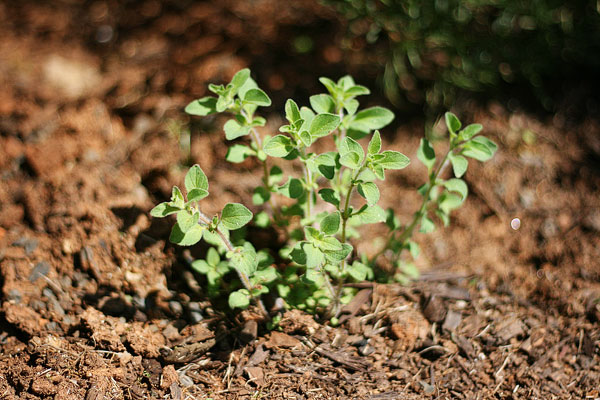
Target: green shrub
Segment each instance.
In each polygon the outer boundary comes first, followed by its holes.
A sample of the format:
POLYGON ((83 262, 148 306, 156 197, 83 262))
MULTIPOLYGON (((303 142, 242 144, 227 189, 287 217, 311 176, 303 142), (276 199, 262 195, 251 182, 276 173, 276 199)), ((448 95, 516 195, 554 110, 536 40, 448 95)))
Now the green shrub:
POLYGON ((561 88, 563 80, 583 77, 593 77, 600 66, 600 7, 596 1, 536 0, 530 1, 514 0, 323 0, 327 4, 333 5, 349 22, 350 36, 365 38, 368 45, 361 50, 369 54, 375 53, 383 71, 384 91, 396 105, 403 102, 426 103, 433 107, 449 107, 461 91, 495 94, 507 83, 519 85, 533 92, 546 108, 552 108, 552 89, 561 88))

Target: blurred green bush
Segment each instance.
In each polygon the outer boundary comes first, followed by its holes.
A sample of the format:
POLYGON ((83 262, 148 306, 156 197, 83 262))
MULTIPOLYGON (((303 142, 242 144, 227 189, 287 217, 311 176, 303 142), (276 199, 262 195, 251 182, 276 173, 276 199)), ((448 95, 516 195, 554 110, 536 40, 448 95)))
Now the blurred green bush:
POLYGON ((348 22, 350 36, 346 48, 361 48, 383 67, 383 85, 387 97, 398 106, 413 104, 427 104, 429 108, 450 107, 460 93, 469 92, 498 93, 509 84, 524 88, 548 110, 553 109, 556 91, 564 82, 596 76, 600 65, 600 1, 589 0, 322 0, 327 4, 336 8, 348 22))

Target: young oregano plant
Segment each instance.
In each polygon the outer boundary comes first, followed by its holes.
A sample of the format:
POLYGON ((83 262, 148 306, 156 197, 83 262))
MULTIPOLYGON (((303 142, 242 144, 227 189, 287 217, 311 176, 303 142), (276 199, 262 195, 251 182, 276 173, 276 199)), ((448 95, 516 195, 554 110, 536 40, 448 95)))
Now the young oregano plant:
POLYGON ((246 206, 235 203, 226 204, 219 215, 208 217, 200 209, 199 201, 208 195, 208 180, 198 165, 192 166, 185 178, 186 198, 178 187, 173 188, 171 201, 159 204, 150 213, 156 217, 177 216, 170 240, 184 246, 194 245, 202 239, 213 245, 206 253, 206 259, 193 261, 192 268, 206 276, 209 294, 216 295, 222 290, 228 290, 230 308, 246 308, 253 302, 267 315, 261 296, 268 293, 283 298, 287 305, 336 317, 342 304, 352 298, 353 290, 344 283, 374 279, 379 256, 386 256, 401 270, 404 266, 401 254, 406 249, 416 258, 418 247, 411 239, 416 227, 426 233, 434 228, 433 215, 448 225, 450 212, 460 206, 467 196, 467 185, 461 178, 468 166, 467 156, 484 162, 493 156, 497 146, 488 139, 478 135, 482 127, 476 123, 461 130, 461 122, 451 113, 446 114, 449 137, 449 150, 439 161, 430 143, 422 138, 417 157, 428 168, 428 181, 418 190, 424 200, 410 223, 402 226, 392 211, 385 212, 378 204, 381 184, 388 171, 403 169, 411 162, 404 154, 394 150, 383 150, 380 130, 395 118, 391 111, 382 107, 361 108, 357 97, 371 93, 368 88, 356 84, 349 75, 335 82, 327 78, 319 79, 328 92, 310 97, 310 106, 300 106, 290 98, 285 105, 286 125, 281 127, 278 134, 262 136, 255 128, 265 126, 266 120, 256 114, 259 107, 269 106, 272 102, 251 77, 248 68, 238 72, 228 85, 210 85, 209 89, 217 96, 195 100, 186 107, 186 112, 198 116, 220 113, 232 115, 223 128, 227 140, 236 141, 229 148, 225 159, 236 164, 254 156, 262 166, 262 185, 254 189, 252 202, 261 209, 255 216, 246 206), (243 227, 252 220, 256 227, 272 227, 284 231, 287 241, 277 254, 269 254, 266 248, 257 251, 252 243, 243 239, 231 240, 230 233, 243 227), (350 239, 359 237, 357 226, 384 222, 390 227, 385 247, 371 259, 356 253, 350 239), (284 176, 282 163, 295 163, 301 167, 301 175, 284 176), (315 142, 330 139, 336 150, 319 153, 315 142), (238 290, 225 279, 234 270, 242 286, 238 290), (443 180, 443 172, 448 162, 452 165, 456 178, 443 180), (370 136, 365 148, 358 140, 370 136), (276 269, 274 255, 280 258, 276 269))

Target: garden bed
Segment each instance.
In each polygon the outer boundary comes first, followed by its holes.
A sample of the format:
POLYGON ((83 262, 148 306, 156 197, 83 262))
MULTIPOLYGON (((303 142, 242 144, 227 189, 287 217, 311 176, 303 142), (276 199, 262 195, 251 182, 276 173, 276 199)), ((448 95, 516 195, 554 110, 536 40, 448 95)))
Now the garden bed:
MULTIPOLYGON (((262 0, 250 7, 241 2, 198 3, 183 11, 174 3, 136 2, 127 11, 107 1, 77 7, 65 2, 0 5, 0 81, 0 287, 0 399, 209 398, 364 399, 431 398, 599 398, 600 361, 600 126, 592 119, 573 122, 563 115, 536 117, 495 104, 471 107, 460 119, 479 122, 500 147, 497 155, 484 166, 475 162, 465 177, 471 191, 465 206, 453 214, 451 227, 415 237, 423 249, 419 262, 422 276, 409 286, 365 284, 335 328, 297 310, 284 313, 279 330, 270 332, 248 312, 233 314, 204 297, 201 277, 192 273, 181 250, 167 243, 170 221, 151 219, 149 209, 169 196, 172 183, 184 181, 186 157, 176 134, 189 124, 182 110, 191 99, 203 96, 207 82, 228 80, 241 67, 252 66, 265 89, 274 93, 274 112, 295 87, 302 87, 299 96, 318 93, 316 76, 339 76, 347 72, 335 47, 319 44, 307 55, 274 56, 273 49, 284 50, 303 28, 316 29, 322 38, 340 34, 332 13, 304 0, 282 14, 274 1, 262 0)), ((205 200, 208 211, 215 211, 228 201, 247 201, 261 176, 252 162, 233 165, 224 161, 226 147, 220 127, 224 120, 216 119, 195 128, 190 159, 202 167, 211 182, 211 197, 205 200)), ((408 168, 390 175, 382 189, 382 206, 391 207, 406 221, 420 204, 414 190, 427 175, 423 167, 413 162, 408 168)), ((382 132, 387 148, 400 150, 414 160, 423 127, 417 120, 382 132)))

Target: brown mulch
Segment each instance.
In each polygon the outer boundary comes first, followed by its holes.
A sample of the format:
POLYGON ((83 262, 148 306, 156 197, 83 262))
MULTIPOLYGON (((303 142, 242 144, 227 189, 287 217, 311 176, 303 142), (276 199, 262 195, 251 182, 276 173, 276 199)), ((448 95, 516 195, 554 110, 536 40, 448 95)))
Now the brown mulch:
MULTIPOLYGON (((423 250, 419 262, 423 275, 411 285, 371 285, 362 289, 355 303, 349 304, 338 328, 296 310, 287 312, 275 332, 253 323, 251 313, 227 314, 202 296, 201 277, 190 271, 180 250, 167 243, 169 221, 150 219, 148 212, 155 203, 169 197, 171 184, 183 181, 186 156, 177 136, 190 125, 181 108, 190 100, 205 94, 207 83, 228 79, 240 68, 251 65, 256 79, 275 99, 275 115, 286 96, 318 93, 318 75, 336 77, 359 68, 345 63, 333 44, 343 30, 332 12, 309 0, 296 1, 284 9, 275 0, 200 2, 146 0, 126 3, 115 1, 77 2, 69 1, 0 3, 0 287, 0 399, 234 399, 239 398, 338 399, 503 398, 528 399, 600 398, 600 127, 593 119, 572 123, 566 116, 537 117, 492 104, 462 113, 463 119, 480 122, 499 145, 497 157, 484 165, 472 162, 466 177, 470 190, 466 205, 454 214, 451 227, 417 239, 423 250), (314 49, 308 54, 297 53, 289 43, 306 32, 313 33, 314 49), (521 222, 518 230, 510 227, 515 217, 521 222)), ((253 164, 230 165, 223 160, 226 149, 218 119, 195 123, 191 158, 209 174, 212 195, 204 201, 210 213, 228 201, 247 201, 258 178, 253 164)), ((419 202, 414 190, 424 178, 424 170, 416 162, 386 180, 381 201, 407 220, 419 202)), ((422 125, 414 122, 386 132, 385 143, 414 159, 422 125)), ((376 226, 364 233, 363 251, 374 251, 368 234, 381 232, 376 226)))

